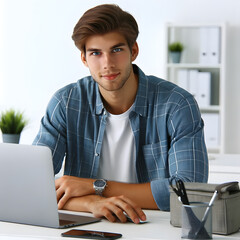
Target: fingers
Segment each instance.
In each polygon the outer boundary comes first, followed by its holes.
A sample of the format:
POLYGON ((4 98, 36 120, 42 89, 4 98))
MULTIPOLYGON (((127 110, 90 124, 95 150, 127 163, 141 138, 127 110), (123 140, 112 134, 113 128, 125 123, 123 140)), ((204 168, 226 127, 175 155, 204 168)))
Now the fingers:
POLYGON ((106 218, 111 222, 115 222, 118 218, 121 222, 126 222, 127 220, 125 213, 129 216, 132 220, 136 224, 140 222, 140 220, 144 221, 146 220, 146 216, 139 206, 137 206, 134 202, 127 198, 123 196, 120 196, 116 197, 104 198, 99 201, 95 202, 93 202, 94 207, 91 210, 96 217, 100 217, 104 216, 106 218))
MULTIPOLYGON (((119 206, 132 220, 136 224, 140 222, 140 220, 144 221, 146 220, 146 216, 140 207, 137 206, 137 204, 128 198, 124 196, 119 196, 119 200, 120 199, 122 200, 118 202, 119 206)), ((124 214, 124 218, 125 220, 125 216, 124 214)))
POLYGON ((60 178, 55 181, 55 185, 57 197, 58 205, 59 209, 63 208, 63 207, 68 200, 73 197, 79 197, 90 194, 94 191, 92 182, 94 181, 90 179, 86 179, 70 176, 68 176, 64 175, 64 176, 60 178))
POLYGON ((59 187, 59 188, 56 189, 56 195, 58 204, 58 208, 61 209, 62 209, 66 202, 69 200, 70 196, 64 188, 59 187))
POLYGON ((111 222, 116 222, 118 218, 121 222, 126 222, 127 220, 126 216, 124 215, 123 210, 116 205, 112 202, 112 198, 111 201, 108 197, 108 199, 106 199, 97 203, 96 206, 93 211, 92 211, 95 217, 104 217, 111 222))
POLYGON ((69 199, 71 197, 68 197, 65 193, 60 199, 59 201, 58 199, 58 209, 62 209, 66 203, 69 199))
POLYGON ((68 176, 64 177, 63 179, 63 177, 56 180, 55 183, 56 195, 58 204, 58 208, 61 209, 63 208, 65 204, 69 199, 72 196, 69 193, 69 187, 65 186, 67 185, 66 182, 68 176))
POLYGON ((121 197, 124 201, 125 202, 127 203, 124 207, 126 214, 131 218, 134 223, 138 223, 140 222, 139 219, 143 221, 146 221, 146 216, 142 209, 134 202, 128 198, 124 197, 126 196, 121 196, 121 197))

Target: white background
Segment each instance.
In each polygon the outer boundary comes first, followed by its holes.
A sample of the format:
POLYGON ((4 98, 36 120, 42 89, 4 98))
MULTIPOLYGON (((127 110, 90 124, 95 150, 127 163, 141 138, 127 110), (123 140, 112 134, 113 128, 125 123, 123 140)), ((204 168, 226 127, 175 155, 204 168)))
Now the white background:
POLYGON ((240 41, 240 1, 236 0, 120 0, 111 1, 89 0, 0 0, 0 111, 13 107, 18 110, 23 111, 29 120, 29 124, 22 134, 21 143, 31 144, 38 130, 41 118, 44 114, 48 101, 55 91, 69 83, 74 82, 84 76, 89 74, 88 69, 83 66, 80 59, 80 53, 71 39, 73 28, 80 17, 89 8, 102 3, 115 3, 132 14, 138 22, 140 31, 138 41, 140 49, 140 53, 136 62, 146 74, 152 74, 165 79, 164 61, 165 55, 165 34, 164 30, 166 22, 205 23, 222 23, 227 22, 228 26, 227 35, 227 67, 226 100, 226 149, 228 153, 240 153, 240 142, 239 138, 240 130, 240 92, 240 49, 239 45, 240 41))

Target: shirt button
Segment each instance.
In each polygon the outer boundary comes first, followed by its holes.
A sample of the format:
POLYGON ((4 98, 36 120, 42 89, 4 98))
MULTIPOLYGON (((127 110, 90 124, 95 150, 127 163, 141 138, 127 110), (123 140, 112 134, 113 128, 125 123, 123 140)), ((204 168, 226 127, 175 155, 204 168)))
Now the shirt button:
POLYGON ((99 153, 95 153, 95 156, 99 156, 99 153))

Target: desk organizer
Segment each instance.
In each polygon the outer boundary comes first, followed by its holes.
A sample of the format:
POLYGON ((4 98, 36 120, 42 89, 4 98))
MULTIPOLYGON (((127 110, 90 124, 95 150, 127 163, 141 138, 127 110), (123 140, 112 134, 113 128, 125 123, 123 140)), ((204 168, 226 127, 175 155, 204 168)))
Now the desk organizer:
MULTIPOLYGON (((214 202, 212 209, 212 232, 215 234, 220 234, 227 235, 239 231, 240 227, 240 193, 239 186, 238 182, 234 182, 227 187, 221 189, 221 193, 218 193, 218 198, 214 202)), ((189 202, 209 202, 214 193, 215 189, 219 184, 196 183, 192 183, 186 182, 185 185, 186 191, 188 196, 189 202)), ((174 191, 170 188, 170 220, 172 225, 176 227, 181 227, 182 213, 182 205, 174 191)))

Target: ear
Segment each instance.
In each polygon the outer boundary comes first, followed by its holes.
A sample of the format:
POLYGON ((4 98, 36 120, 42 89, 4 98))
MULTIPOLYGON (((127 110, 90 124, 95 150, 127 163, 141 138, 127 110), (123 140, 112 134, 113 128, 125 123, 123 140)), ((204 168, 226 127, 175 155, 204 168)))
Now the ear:
POLYGON ((138 45, 137 42, 135 42, 132 47, 132 57, 131 58, 132 62, 137 58, 139 51, 138 45))
POLYGON ((88 63, 87 62, 85 53, 81 51, 81 59, 83 63, 86 67, 88 67, 88 63))

